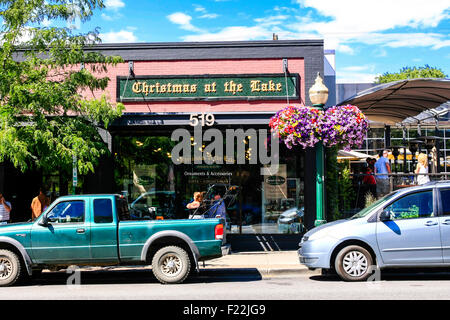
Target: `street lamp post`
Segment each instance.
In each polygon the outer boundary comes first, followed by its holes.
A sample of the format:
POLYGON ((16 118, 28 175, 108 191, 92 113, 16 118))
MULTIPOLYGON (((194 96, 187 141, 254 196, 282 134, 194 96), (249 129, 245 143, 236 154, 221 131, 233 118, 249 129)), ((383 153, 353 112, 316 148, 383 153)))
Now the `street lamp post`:
MULTIPOLYGON (((319 141, 316 145, 316 211, 316 215, 315 226, 318 226, 322 224, 326 223, 324 205, 325 207, 324 176, 324 149, 323 142, 319 141)), ((322 110, 328 99, 328 88, 324 85, 323 80, 318 72, 314 85, 310 88, 309 92, 309 96, 312 103, 315 108, 322 110)))

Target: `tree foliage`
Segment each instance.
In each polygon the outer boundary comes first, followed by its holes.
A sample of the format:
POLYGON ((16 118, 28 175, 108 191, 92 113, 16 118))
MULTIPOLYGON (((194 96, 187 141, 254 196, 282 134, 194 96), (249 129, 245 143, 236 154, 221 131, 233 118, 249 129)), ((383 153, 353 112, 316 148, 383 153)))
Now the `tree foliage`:
POLYGON ((445 78, 446 76, 442 70, 438 68, 432 67, 428 65, 421 67, 403 67, 399 72, 395 73, 391 73, 387 72, 380 76, 376 77, 376 83, 386 83, 400 80, 422 78, 445 78))
POLYGON ((67 25, 76 18, 83 22, 92 16, 94 10, 105 7, 101 0, 0 0, 0 17, 3 22, 0 33, 0 118, 0 161, 8 160, 23 171, 30 168, 40 168, 45 171, 70 170, 72 166, 73 156, 77 157, 79 173, 83 174, 92 171, 99 158, 109 151, 96 129, 100 126, 107 127, 113 120, 121 115, 123 104, 113 106, 105 95, 90 99, 84 98, 86 93, 97 93, 105 90, 110 79, 103 75, 109 66, 122 62, 122 58, 105 56, 89 47, 100 42, 97 30, 84 34, 76 34, 73 27, 41 27, 42 21, 52 21, 56 25, 67 25))

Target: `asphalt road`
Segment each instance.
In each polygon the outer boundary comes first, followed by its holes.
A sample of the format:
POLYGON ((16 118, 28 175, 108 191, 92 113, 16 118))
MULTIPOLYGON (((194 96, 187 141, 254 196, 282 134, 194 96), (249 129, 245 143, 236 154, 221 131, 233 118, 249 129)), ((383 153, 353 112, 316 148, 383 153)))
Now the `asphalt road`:
MULTIPOLYGON (((294 277, 280 276, 268 278, 261 276, 256 269, 232 270, 227 272, 215 271, 202 271, 199 277, 191 278, 181 285, 161 285, 153 276, 150 269, 133 270, 85 271, 80 273, 81 285, 67 285, 67 280, 72 275, 61 272, 45 273, 39 278, 26 285, 0 288, 0 300, 26 300, 30 299, 57 300, 61 299, 68 300, 89 300, 106 299, 129 300, 244 300, 320 300, 324 299, 353 300, 365 299, 388 300, 402 299, 409 300, 429 300, 450 299, 450 272, 444 272, 440 270, 414 271, 391 273, 383 273, 380 280, 372 282, 352 283, 343 282, 333 276, 322 276, 317 273, 305 273, 294 277)), ((68 282, 75 283, 75 277, 68 282)))

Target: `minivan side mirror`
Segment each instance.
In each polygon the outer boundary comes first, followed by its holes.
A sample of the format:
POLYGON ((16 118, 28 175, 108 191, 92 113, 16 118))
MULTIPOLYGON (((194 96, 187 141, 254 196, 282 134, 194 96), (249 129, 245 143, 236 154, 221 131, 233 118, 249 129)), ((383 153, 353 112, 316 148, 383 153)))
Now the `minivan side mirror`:
POLYGON ((380 221, 384 222, 385 221, 390 221, 391 219, 391 215, 390 211, 386 210, 383 210, 380 215, 380 221))

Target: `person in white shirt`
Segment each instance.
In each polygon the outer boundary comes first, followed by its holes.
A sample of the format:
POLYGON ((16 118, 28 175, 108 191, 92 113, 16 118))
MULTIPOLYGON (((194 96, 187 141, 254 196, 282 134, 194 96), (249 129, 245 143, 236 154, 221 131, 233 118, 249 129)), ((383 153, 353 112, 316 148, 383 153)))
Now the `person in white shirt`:
POLYGON ((422 185, 426 183, 430 182, 429 176, 427 175, 428 171, 428 162, 427 155, 423 153, 420 153, 418 157, 418 163, 415 172, 417 175, 418 173, 417 180, 418 185, 422 185))
POLYGON ((10 212, 12 207, 10 202, 6 201, 4 197, 2 192, 0 192, 0 225, 3 225, 9 223, 10 217, 10 212))

